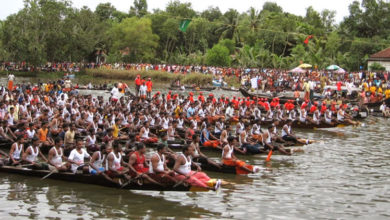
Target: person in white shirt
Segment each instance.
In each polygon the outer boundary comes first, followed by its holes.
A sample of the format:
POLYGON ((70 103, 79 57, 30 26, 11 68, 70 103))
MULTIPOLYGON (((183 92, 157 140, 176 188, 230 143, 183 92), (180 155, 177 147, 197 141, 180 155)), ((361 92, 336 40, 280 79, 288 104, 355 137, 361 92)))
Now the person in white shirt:
POLYGON ((253 77, 253 79, 252 77, 250 81, 251 83, 251 88, 256 90, 257 88, 258 90, 258 78, 257 77, 253 77))
POLYGON ((147 91, 147 87, 145 82, 143 82, 143 83, 140 87, 139 94, 142 99, 146 99, 147 91))
POLYGON ((90 156, 87 151, 83 148, 84 146, 83 140, 79 139, 78 139, 76 143, 76 148, 72 150, 68 158, 68 162, 70 162, 71 166, 71 171, 74 173, 76 173, 76 171, 81 169, 82 170, 86 173, 89 173, 89 163, 85 163, 84 160, 84 159, 88 159, 91 157, 90 156))

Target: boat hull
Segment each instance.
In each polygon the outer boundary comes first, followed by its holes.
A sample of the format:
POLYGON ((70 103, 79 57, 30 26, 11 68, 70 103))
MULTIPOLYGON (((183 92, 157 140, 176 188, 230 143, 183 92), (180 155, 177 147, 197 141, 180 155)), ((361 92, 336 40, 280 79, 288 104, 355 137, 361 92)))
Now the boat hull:
MULTIPOLYGON (((153 184, 147 183, 145 182, 141 185, 135 182, 129 184, 122 188, 117 184, 114 183, 107 180, 103 177, 98 175, 83 174, 63 173, 54 173, 46 178, 57 180, 87 184, 96 185, 100 186, 120 189, 133 190, 138 190, 161 191, 204 191, 207 189, 200 189, 197 187, 193 187, 189 186, 179 185, 176 187, 170 186, 164 187, 153 184)), ((17 174, 25 176, 38 177, 43 177, 49 174, 51 172, 47 170, 33 170, 25 168, 19 168, 11 166, 0 166, 0 172, 7 173, 17 174)))

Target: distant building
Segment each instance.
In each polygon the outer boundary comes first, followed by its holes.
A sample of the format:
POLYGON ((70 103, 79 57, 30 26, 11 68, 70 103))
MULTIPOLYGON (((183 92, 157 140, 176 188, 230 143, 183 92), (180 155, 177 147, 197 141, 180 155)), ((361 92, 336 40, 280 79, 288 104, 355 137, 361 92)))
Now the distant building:
POLYGON ((368 67, 370 67, 375 62, 380 64, 386 68, 386 71, 390 71, 390 47, 386 49, 385 49, 370 56, 370 57, 368 60, 368 67))

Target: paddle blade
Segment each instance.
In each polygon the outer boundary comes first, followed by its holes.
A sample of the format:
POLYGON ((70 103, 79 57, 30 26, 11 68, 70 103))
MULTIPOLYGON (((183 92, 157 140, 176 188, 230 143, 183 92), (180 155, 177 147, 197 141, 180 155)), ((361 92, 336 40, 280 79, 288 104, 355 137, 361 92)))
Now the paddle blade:
POLYGON ((270 161, 273 151, 271 150, 270 150, 268 155, 266 159, 267 162, 270 161))

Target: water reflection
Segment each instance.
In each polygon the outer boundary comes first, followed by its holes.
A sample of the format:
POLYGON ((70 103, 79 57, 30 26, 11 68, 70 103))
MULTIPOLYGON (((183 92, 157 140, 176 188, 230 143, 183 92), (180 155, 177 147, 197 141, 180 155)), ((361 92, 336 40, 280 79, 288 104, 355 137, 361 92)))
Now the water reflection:
MULTIPOLYGON (((2 189, 0 192, 1 196, 0 200, 2 204, 10 204, 10 201, 16 201, 21 205, 18 205, 23 212, 10 208, 7 214, 13 216, 25 216, 28 212, 30 217, 49 218, 61 217, 72 218, 78 218, 82 217, 89 218, 133 218, 141 216, 158 217, 170 217, 174 216, 180 218, 189 217, 200 218, 204 217, 219 216, 219 213, 206 210, 193 205, 183 205, 178 201, 171 201, 164 199, 164 193, 154 194, 140 193, 81 184, 66 183, 61 181, 48 180, 43 182, 36 178, 27 178, 16 175, 8 175, 0 174, 2 186, 8 185, 8 189, 2 189), (39 205, 39 210, 36 209, 36 205, 39 205), (41 195, 45 196, 43 199, 41 195)), ((186 193, 180 193, 182 197, 187 197, 186 193)))

